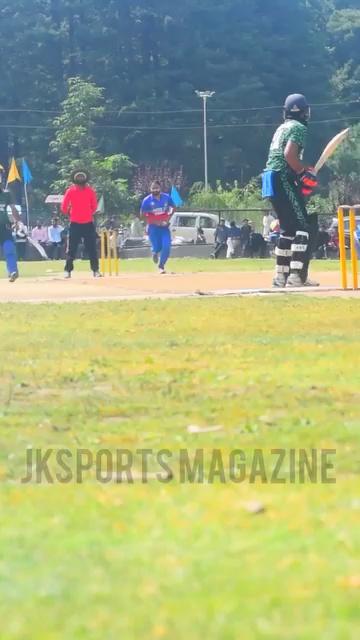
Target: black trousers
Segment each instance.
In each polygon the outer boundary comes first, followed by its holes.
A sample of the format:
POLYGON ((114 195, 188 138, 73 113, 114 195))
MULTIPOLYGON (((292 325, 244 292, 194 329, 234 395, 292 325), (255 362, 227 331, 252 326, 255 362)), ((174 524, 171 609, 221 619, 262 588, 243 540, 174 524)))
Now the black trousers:
POLYGON ((270 198, 273 208, 279 220, 281 229, 281 237, 285 236, 287 238, 296 237, 299 231, 303 231, 308 233, 309 237, 306 250, 302 256, 303 265, 299 275, 304 283, 308 276, 309 264, 316 244, 318 231, 318 215, 308 215, 306 207, 305 199, 301 193, 299 186, 296 184, 295 179, 276 173, 274 180, 274 189, 275 193, 274 197, 270 198))
POLYGON ((304 197, 303 197, 299 188, 294 180, 285 176, 278 172, 274 178, 274 187, 275 195, 270 200, 277 217, 279 220, 282 233, 287 236, 296 236, 297 231, 309 231, 308 226, 308 216, 304 197))
POLYGON ((213 254, 215 258, 219 258, 218 257, 222 250, 226 250, 226 242, 224 241, 220 242, 216 242, 213 254))
POLYGON ((95 227, 93 223, 87 223, 81 224, 72 222, 70 225, 68 240, 67 257, 65 267, 65 271, 71 272, 74 267, 74 261, 76 257, 78 247, 81 240, 83 239, 86 250, 89 258, 92 271, 97 272, 99 269, 99 265, 97 249, 97 236, 95 227))

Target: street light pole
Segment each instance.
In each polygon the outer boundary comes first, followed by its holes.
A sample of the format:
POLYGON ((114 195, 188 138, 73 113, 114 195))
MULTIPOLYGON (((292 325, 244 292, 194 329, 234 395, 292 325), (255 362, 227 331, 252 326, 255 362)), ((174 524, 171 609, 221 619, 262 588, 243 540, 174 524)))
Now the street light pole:
POLYGON ((205 186, 205 190, 208 191, 208 160, 207 137, 207 100, 212 97, 216 93, 213 91, 196 91, 196 93, 203 101, 203 117, 204 139, 204 168, 205 186))

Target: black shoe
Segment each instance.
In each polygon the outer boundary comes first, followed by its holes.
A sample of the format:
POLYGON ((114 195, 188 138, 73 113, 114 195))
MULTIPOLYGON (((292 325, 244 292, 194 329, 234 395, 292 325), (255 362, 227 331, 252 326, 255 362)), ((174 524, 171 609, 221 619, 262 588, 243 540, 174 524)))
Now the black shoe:
POLYGON ((157 265, 159 261, 159 255, 156 253, 155 252, 152 256, 153 263, 157 265))
POLYGON ((9 274, 9 282, 11 282, 11 283, 16 281, 16 280, 19 276, 18 272, 16 271, 17 272, 13 272, 9 274))

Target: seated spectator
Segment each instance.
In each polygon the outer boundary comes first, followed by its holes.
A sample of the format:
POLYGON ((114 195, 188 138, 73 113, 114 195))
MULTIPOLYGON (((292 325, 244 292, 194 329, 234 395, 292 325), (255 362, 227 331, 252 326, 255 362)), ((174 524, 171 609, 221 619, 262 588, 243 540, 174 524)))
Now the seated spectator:
POLYGON ((16 244, 17 252, 19 260, 25 260, 26 246, 28 233, 27 226, 20 220, 15 223, 13 229, 13 233, 16 244))
POLYGON ((36 225, 32 230, 31 235, 32 240, 36 241, 37 242, 42 246, 46 245, 48 241, 48 235, 47 228, 43 226, 41 222, 37 220, 36 225))
POLYGON ((46 227, 44 227, 40 221, 37 221, 36 226, 32 230, 30 238, 29 236, 29 241, 38 252, 43 259, 48 259, 48 256, 46 252, 45 248, 48 242, 48 232, 46 227))
POLYGON ((64 229, 59 223, 58 218, 54 218, 53 223, 48 229, 48 235, 51 246, 51 251, 50 256, 52 260, 57 260, 61 259, 62 235, 64 229))

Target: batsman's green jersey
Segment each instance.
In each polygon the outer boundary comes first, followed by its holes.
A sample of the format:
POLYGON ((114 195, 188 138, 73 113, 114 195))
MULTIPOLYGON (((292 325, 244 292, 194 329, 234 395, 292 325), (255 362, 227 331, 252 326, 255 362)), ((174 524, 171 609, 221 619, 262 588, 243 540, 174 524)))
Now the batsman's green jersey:
POLYGON ((8 213, 8 208, 11 203, 10 193, 6 192, 0 191, 0 242, 4 242, 5 240, 12 239, 11 224, 8 213))
POLYGON ((287 120, 277 129, 271 143, 269 155, 266 167, 266 170, 274 171, 278 171, 283 173, 287 173, 289 168, 284 155, 285 149, 288 142, 291 141, 298 145, 300 152, 300 158, 302 158, 306 142, 307 134, 307 126, 295 120, 287 120))

